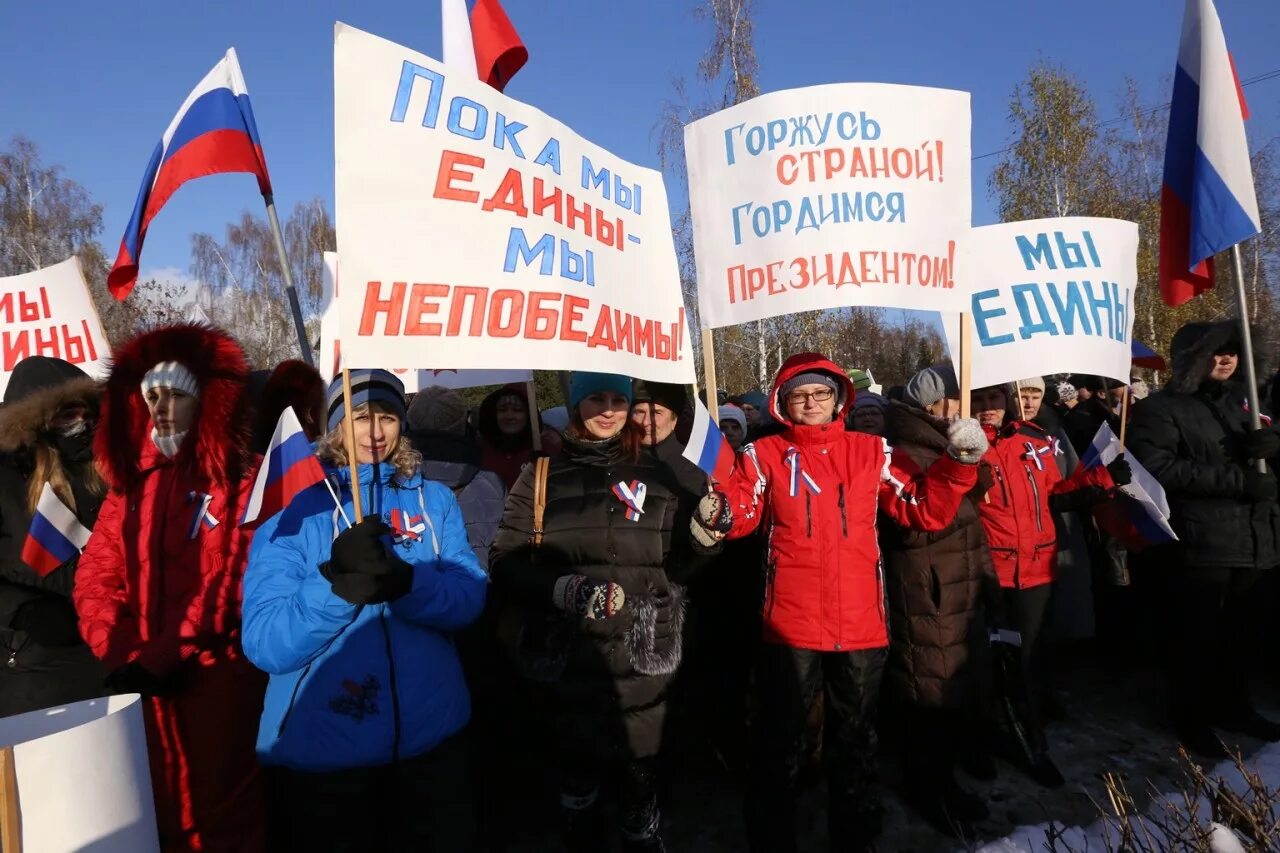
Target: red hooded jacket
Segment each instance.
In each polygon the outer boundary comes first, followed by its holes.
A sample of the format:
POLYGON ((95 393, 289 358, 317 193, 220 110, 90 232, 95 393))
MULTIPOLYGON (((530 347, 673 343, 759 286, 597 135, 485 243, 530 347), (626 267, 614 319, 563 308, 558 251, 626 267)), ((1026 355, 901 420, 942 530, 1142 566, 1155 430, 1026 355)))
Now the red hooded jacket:
POLYGON ((1050 496, 1065 495, 1090 485, 1109 490, 1115 486, 1105 467, 1086 469, 1081 465, 1068 479, 1062 479, 1055 456, 1059 453, 1057 440, 1034 422, 1011 421, 998 430, 986 429, 991 446, 982 461, 991 466, 994 484, 978 505, 993 561, 1002 588, 1029 588, 1053 581, 1057 543, 1057 533, 1050 506, 1050 496))
POLYGON ((173 696, 147 699, 144 708, 157 817, 163 850, 251 851, 265 849, 265 803, 253 748, 266 678, 245 660, 239 646, 241 584, 251 536, 237 525, 252 484, 245 454, 247 431, 245 381, 249 372, 241 348, 225 333, 197 324, 153 330, 117 349, 94 446, 111 488, 77 568, 74 597, 83 637, 110 671, 136 661, 153 675, 171 678, 173 696), (174 459, 164 457, 150 441, 151 422, 139 386, 144 375, 160 361, 179 360, 195 377, 200 387, 199 412, 174 459))
POLYGON ((734 522, 728 538, 745 537, 762 525, 767 532, 764 640, 812 650, 848 651, 888 646, 882 564, 877 535, 877 512, 882 511, 900 525, 930 531, 942 530, 952 521, 962 498, 976 482, 976 467, 943 457, 923 473, 907 455, 895 453, 882 437, 845 431, 841 412, 852 405, 856 392, 850 380, 834 363, 815 353, 793 355, 778 373, 769 402, 770 413, 787 428, 780 434, 764 437, 742 449, 728 482, 721 484, 733 510, 734 522), (838 378, 842 391, 832 423, 819 425, 796 425, 786 418, 780 398, 782 386, 795 375, 818 370, 838 378))

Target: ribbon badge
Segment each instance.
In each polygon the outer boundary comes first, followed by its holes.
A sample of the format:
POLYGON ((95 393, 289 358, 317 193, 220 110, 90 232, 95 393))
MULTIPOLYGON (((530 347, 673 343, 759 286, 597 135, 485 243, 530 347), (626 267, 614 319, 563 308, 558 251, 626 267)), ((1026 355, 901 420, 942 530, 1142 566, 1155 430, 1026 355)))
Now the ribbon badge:
POLYGON ((626 518, 631 521, 638 521, 643 511, 643 506, 647 492, 647 484, 634 479, 630 484, 620 481, 613 486, 612 490, 615 495, 626 507, 626 518))
POLYGON ((422 541, 422 535, 426 529, 426 524, 423 515, 410 516, 408 512, 401 509, 393 509, 390 514, 390 524, 392 531, 394 544, 399 545, 412 541, 422 541))
POLYGON ((188 494, 187 503, 197 505, 188 529, 188 540, 195 540, 202 526, 206 529, 211 530, 217 527, 220 523, 209 511, 209 506, 213 499, 212 495, 193 491, 188 494))
POLYGON ((1054 448, 1050 445, 1045 445, 1038 448, 1031 442, 1024 442, 1024 447, 1026 451, 1023 457, 1034 464, 1038 470, 1043 471, 1044 467, 1042 456, 1053 453, 1054 448))
POLYGON ((792 447, 785 452, 785 463, 790 470, 789 485, 789 496, 794 498, 798 495, 801 484, 811 493, 816 496, 821 494, 821 489, 809 474, 803 470, 799 449, 792 447))

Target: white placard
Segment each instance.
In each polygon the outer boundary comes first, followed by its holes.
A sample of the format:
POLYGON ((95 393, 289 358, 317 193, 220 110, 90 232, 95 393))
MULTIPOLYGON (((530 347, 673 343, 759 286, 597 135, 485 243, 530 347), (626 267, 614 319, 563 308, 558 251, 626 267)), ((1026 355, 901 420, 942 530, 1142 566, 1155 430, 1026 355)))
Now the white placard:
POLYGON ((580 137, 563 124, 467 75, 448 74, 441 62, 340 23, 335 34, 336 221, 339 253, 343 259, 340 326, 344 349, 352 363, 414 369, 445 364, 468 369, 590 369, 687 384, 694 376, 666 196, 660 173, 630 164, 580 137))
POLYGON ((94 379, 104 376, 110 349, 76 256, 60 263, 29 273, 0 279, 0 400, 5 393, 13 368, 24 358, 39 355, 60 358, 78 366, 94 379))
POLYGON ((965 297, 956 246, 971 226, 970 101, 968 92, 888 84, 842 83, 769 93, 687 125, 685 134, 701 320, 714 328, 803 311, 857 305, 927 310, 962 310, 965 297))

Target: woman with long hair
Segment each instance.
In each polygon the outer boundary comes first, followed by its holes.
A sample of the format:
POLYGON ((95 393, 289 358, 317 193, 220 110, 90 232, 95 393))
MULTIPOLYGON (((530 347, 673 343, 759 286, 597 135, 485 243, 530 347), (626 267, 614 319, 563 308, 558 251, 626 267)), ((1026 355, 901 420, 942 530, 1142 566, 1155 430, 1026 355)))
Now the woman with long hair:
POLYGON ((653 761, 661 744, 668 686, 681 658, 683 591, 668 579, 676 498, 663 484, 664 474, 640 455, 642 436, 630 419, 631 379, 620 375, 577 372, 570 381, 570 427, 565 431, 562 455, 549 461, 541 528, 536 525, 537 466, 526 467, 511 492, 490 560, 495 592, 513 605, 522 623, 512 633, 516 661, 545 704, 558 765, 566 846, 572 851, 599 851, 610 847, 599 799, 602 783, 616 782, 624 850, 662 851, 653 761))

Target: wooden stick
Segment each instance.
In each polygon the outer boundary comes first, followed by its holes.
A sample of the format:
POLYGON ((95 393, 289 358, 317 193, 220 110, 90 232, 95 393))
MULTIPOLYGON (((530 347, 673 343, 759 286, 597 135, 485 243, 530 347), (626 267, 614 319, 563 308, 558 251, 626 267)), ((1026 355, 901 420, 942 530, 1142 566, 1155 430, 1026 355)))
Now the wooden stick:
POLYGON ((1020 392, 1021 388, 1021 380, 1015 380, 1015 396, 1017 403, 1020 421, 1026 421, 1025 408, 1022 401, 1020 392))
POLYGON ((526 382, 527 403, 532 442, 532 448, 535 453, 542 453, 542 443, 540 427, 540 422, 535 382, 531 380, 526 382))
POLYGON ((0 849, 5 853, 22 853, 22 840, 20 806, 13 747, 7 746, 0 750, 0 849))
POLYGON ((964 418, 971 418, 971 363, 972 333, 969 315, 963 312, 959 314, 960 328, 960 362, 958 366, 960 391, 960 415, 964 418))
POLYGON ((1129 406, 1130 388, 1126 383, 1121 403, 1120 424, 1120 432, 1119 439, 1121 452, 1124 452, 1127 430, 1127 423, 1129 406))
POLYGON ((713 421, 718 425, 719 409, 717 391, 716 364, 714 350, 713 331, 709 328, 703 328, 702 333, 702 348, 704 369, 705 397, 708 411, 713 421))
POLYGON ((359 483, 353 407, 350 374, 350 370, 344 367, 342 371, 344 406, 344 421, 345 439, 351 482, 354 513, 357 524, 363 521, 363 511, 359 483))

